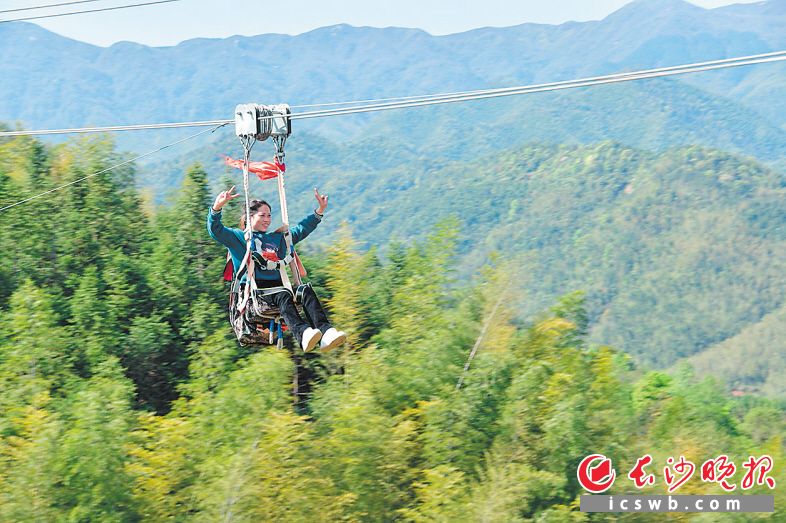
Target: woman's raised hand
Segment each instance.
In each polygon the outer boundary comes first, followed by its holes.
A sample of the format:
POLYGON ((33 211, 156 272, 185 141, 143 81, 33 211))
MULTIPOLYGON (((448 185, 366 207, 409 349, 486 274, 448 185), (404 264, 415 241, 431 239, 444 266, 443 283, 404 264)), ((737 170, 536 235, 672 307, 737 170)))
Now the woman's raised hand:
POLYGON ((328 195, 321 195, 315 186, 314 191, 315 197, 318 202, 318 207, 317 211, 320 215, 323 214, 328 204, 328 195))
POLYGON ((229 190, 223 191, 217 196, 213 205, 213 211, 220 211, 222 207, 232 200, 242 195, 238 194, 233 194, 234 189, 235 191, 235 186, 232 186, 229 190))

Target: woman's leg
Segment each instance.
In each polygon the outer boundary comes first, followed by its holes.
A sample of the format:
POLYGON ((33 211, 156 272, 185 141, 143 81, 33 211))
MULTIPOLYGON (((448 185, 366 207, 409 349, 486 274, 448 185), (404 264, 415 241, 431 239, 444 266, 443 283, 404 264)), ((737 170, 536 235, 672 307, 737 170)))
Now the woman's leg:
POLYGON ((324 334, 331 326, 315 292, 310 285, 304 287, 302 301, 302 305, 312 327, 318 329, 324 334))
POLYGON ((269 304, 278 308, 284 320, 291 330, 296 340, 300 343, 302 339, 303 333, 309 326, 300 315, 294 303, 292 295, 287 291, 282 291, 276 293, 262 296, 262 299, 269 304))

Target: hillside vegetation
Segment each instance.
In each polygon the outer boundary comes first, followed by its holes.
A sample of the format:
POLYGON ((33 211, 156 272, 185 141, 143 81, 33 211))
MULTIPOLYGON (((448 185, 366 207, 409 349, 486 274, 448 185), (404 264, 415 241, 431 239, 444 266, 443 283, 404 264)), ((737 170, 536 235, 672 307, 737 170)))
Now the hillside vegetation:
MULTIPOLYGON (((659 367, 698 352, 733 335, 783 305, 786 288, 786 177, 749 160, 701 148, 681 148, 653 154, 608 143, 589 146, 529 146, 503 155, 417 172, 397 169, 343 174, 320 186, 333 196, 334 208, 329 228, 346 219, 357 237, 371 247, 393 237, 409 243, 425 235, 441 217, 453 215, 459 218, 460 269, 465 274, 495 251, 515 260, 521 271, 517 287, 527 291, 518 316, 525 319, 563 293, 578 289, 586 290, 592 340, 611 344, 659 367)), ((289 194, 306 194, 305 186, 289 194)))
POLYGON ((692 357, 688 360, 700 375, 712 375, 724 380, 732 387, 742 392, 759 392, 766 395, 782 397, 786 396, 786 351, 784 351, 784 339, 786 339, 786 306, 766 315, 758 322, 748 326, 738 334, 692 357))
MULTIPOLYGON (((376 247, 386 251, 391 238, 408 246, 420 240, 445 217, 457 217, 459 257, 455 266, 462 279, 498 253, 511 260, 517 271, 512 285, 526 296, 516 306, 518 320, 525 321, 562 295, 579 289, 586 293, 590 341, 614 345, 647 364, 663 368, 734 336, 784 305, 786 290, 786 178, 755 162, 716 151, 692 147, 652 153, 608 143, 583 146, 533 145, 479 160, 444 164, 410 163, 407 168, 376 169, 367 165, 354 171, 327 165, 306 174, 300 161, 319 161, 320 147, 308 149, 306 159, 297 154, 289 170, 288 192, 292 217, 303 215, 312 209, 311 187, 317 185, 331 196, 330 217, 310 244, 326 248, 345 222, 364 249, 376 247)), ((256 183, 252 193, 275 202, 275 183, 256 183)), ((227 173, 221 169, 212 176, 224 180, 224 185, 239 184, 239 172, 227 173)))
MULTIPOLYGON (((225 250, 207 237, 204 218, 211 199, 204 169, 191 165, 171 207, 148 212, 134 188, 132 167, 103 174, 0 214, 0 248, 4 254, 0 284, 0 520, 7 521, 479 521, 591 521, 578 507, 577 463, 596 451, 612 458, 619 475, 613 493, 631 491, 624 474, 647 452, 659 468, 671 456, 683 455, 697 465, 724 453, 740 467, 733 481, 741 482, 747 457, 770 455, 776 464, 783 463, 784 405, 757 397, 730 398, 713 379, 699 381, 685 367, 672 374, 642 372, 624 352, 587 342, 589 314, 579 293, 561 296, 525 323, 515 322, 517 292, 505 261, 481 262, 468 277, 454 270, 466 257, 467 236, 455 219, 432 224, 408 244, 391 244, 384 255, 359 249, 350 235, 320 228, 314 234, 333 237, 330 246, 305 260, 335 323, 351 333, 347 346, 333 355, 305 356, 296 348, 239 348, 225 319, 225 291, 219 280, 225 250), (463 366, 479 338, 479 351, 466 374, 463 366)), ((772 172, 720 155, 687 149, 664 159, 606 145, 590 150, 535 148, 506 157, 497 176, 526 171, 533 189, 549 189, 579 219, 591 224, 602 207, 572 205, 579 194, 616 187, 631 198, 645 198, 659 187, 659 178, 642 177, 636 165, 663 166, 661 177, 668 182, 669 159, 692 166, 694 175, 671 193, 682 204, 710 190, 721 201, 772 189, 772 172), (638 156, 616 179, 598 168, 638 156), (541 176, 539 168, 558 166, 553 177, 541 176)), ((21 139, 0 143, 0 204, 106 167, 118 159, 110 143, 95 138, 47 148, 34 141, 21 139)), ((523 222, 530 232, 541 226, 543 241, 555 241, 569 222, 523 222)), ((679 493, 723 493, 718 486, 693 478, 679 493)), ((763 486, 745 492, 774 495, 779 516, 786 491, 763 486)), ((670 229, 654 215, 643 213, 638 225, 670 229)), ((620 521, 661 521, 646 514, 626 514, 620 521)), ((778 467, 770 474, 779 486, 786 483, 786 469, 778 467)), ((644 492, 664 494, 659 470, 659 483, 644 492)), ((484 213, 500 206, 484 200, 484 213)), ((628 215, 604 211, 612 221, 628 215)))

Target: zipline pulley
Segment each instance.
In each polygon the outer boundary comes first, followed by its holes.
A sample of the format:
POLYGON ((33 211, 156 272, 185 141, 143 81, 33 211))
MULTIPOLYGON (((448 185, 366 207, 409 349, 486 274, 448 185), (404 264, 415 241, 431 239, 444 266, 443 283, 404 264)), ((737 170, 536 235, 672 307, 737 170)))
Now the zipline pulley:
MULTIPOLYGON (((238 138, 251 137, 262 142, 269 137, 273 137, 275 141, 282 138, 284 142, 291 133, 291 107, 287 104, 268 105, 252 104, 238 104, 235 110, 235 129, 238 138)), ((283 141, 280 148, 283 149, 283 141)))

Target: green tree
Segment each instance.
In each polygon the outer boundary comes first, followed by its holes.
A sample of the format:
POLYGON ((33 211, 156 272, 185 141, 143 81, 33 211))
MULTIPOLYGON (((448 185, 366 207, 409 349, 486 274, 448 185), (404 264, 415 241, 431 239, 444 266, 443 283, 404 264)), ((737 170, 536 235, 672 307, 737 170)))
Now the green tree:
POLYGON ((166 412, 171 401, 177 397, 176 387, 180 379, 184 376, 187 363, 185 352, 176 339, 169 322, 158 316, 147 317, 139 316, 133 319, 128 336, 125 340, 120 357, 128 377, 132 379, 138 390, 137 400, 140 406, 154 409, 158 412, 166 412))
POLYGON ((63 329, 58 326, 57 318, 53 310, 52 301, 44 291, 34 286, 32 282, 26 281, 15 291, 10 300, 10 310, 2 318, 0 325, 0 421, 5 427, 0 429, 0 433, 4 432, 14 415, 15 409, 23 409, 30 404, 33 398, 42 393, 53 393, 64 388, 71 379, 72 359, 63 329))
POLYGON ((37 394, 28 405, 15 411, 14 430, 12 434, 0 435, 0 514, 0 519, 7 521, 29 522, 40 521, 54 521, 63 516, 56 504, 55 492, 58 486, 58 477, 54 472, 53 463, 58 451, 57 445, 62 426, 58 416, 50 411, 51 398, 46 391, 37 394))
POLYGON ((133 415, 130 408, 133 395, 132 385, 124 378, 120 364, 113 358, 109 358, 96 369, 96 374, 75 391, 67 409, 64 431, 58 445, 54 468, 61 485, 56 492, 57 505, 65 512, 64 520, 77 522, 98 521, 120 522, 137 521, 138 516, 130 487, 132 478, 125 469, 125 463, 129 461, 129 449, 130 433, 134 425, 133 415))
POLYGON ((111 342, 115 339, 113 325, 109 325, 102 283, 99 279, 97 267, 88 267, 84 272, 79 280, 79 284, 69 302, 71 309, 70 319, 71 329, 74 334, 73 339, 79 339, 79 344, 73 348, 75 354, 80 354, 79 365, 85 373, 89 374, 90 370, 106 359, 109 354, 111 342))
POLYGON ((55 149, 51 177, 57 183, 66 183, 88 178, 55 193, 48 207, 56 207, 60 213, 58 232, 54 237, 54 245, 57 255, 57 264, 67 296, 78 286, 79 278, 85 268, 95 265, 101 270, 104 266, 106 257, 119 249, 126 255, 137 254, 145 237, 146 218, 141 211, 140 203, 133 188, 133 169, 127 166, 106 171, 113 163, 118 163, 120 159, 111 140, 99 137, 85 139, 59 146, 55 149))
POLYGON ((255 488, 256 478, 253 473, 261 438, 268 423, 267 418, 271 410, 284 411, 290 403, 288 387, 293 369, 291 363, 283 353, 266 350, 241 361, 220 386, 200 392, 187 402, 178 405, 172 415, 188 416, 194 422, 189 441, 189 455, 194 456, 200 480, 190 491, 200 515, 198 519, 210 521, 222 520, 231 514, 240 520, 247 520, 250 508, 243 493, 255 488))
MULTIPOLYGON (((362 377, 356 383, 350 375, 348 384, 342 376, 334 376, 319 392, 319 399, 312 403, 317 422, 316 433, 320 457, 319 465, 322 476, 330 479, 343 497, 352 496, 352 502, 345 511, 349 518, 366 521, 392 519, 398 509, 404 506, 410 496, 408 486, 414 479, 416 472, 410 466, 416 455, 416 424, 405 414, 394 417, 390 415, 379 405, 362 377)), ((357 365, 351 371, 362 374, 372 369, 363 365, 357 365)))
POLYGON ((197 463, 201 457, 191 453, 193 446, 189 438, 194 437, 192 421, 185 417, 171 414, 164 416, 146 413, 139 416, 139 423, 132 436, 133 445, 129 451, 130 460, 126 466, 126 472, 133 481, 132 490, 142 521, 156 522, 165 520, 185 521, 198 510, 190 493, 194 485, 198 483, 197 463))
POLYGON ((174 205, 167 212, 165 223, 166 232, 174 236, 177 253, 185 258, 187 269, 189 273, 189 291, 194 295, 206 294, 216 299, 221 292, 220 277, 225 260, 221 255, 224 249, 208 236, 205 227, 207 210, 212 201, 208 188, 207 174, 200 164, 195 164, 187 169, 183 182, 175 198, 174 205))
MULTIPOLYGON (((51 201, 44 198, 38 198, 5 211, 0 218, 0 241, 4 240, 2 251, 6 259, 2 273, 6 274, 12 286, 19 285, 25 278, 31 278, 40 285, 54 285, 56 281, 56 257, 54 256, 52 235, 45 217, 52 207, 51 201)), ((19 137, 0 145, 0 199, 5 204, 12 204, 39 193, 51 184, 48 174, 48 153, 40 142, 27 137, 19 137)), ((6 298, 13 290, 8 289, 6 298)))

